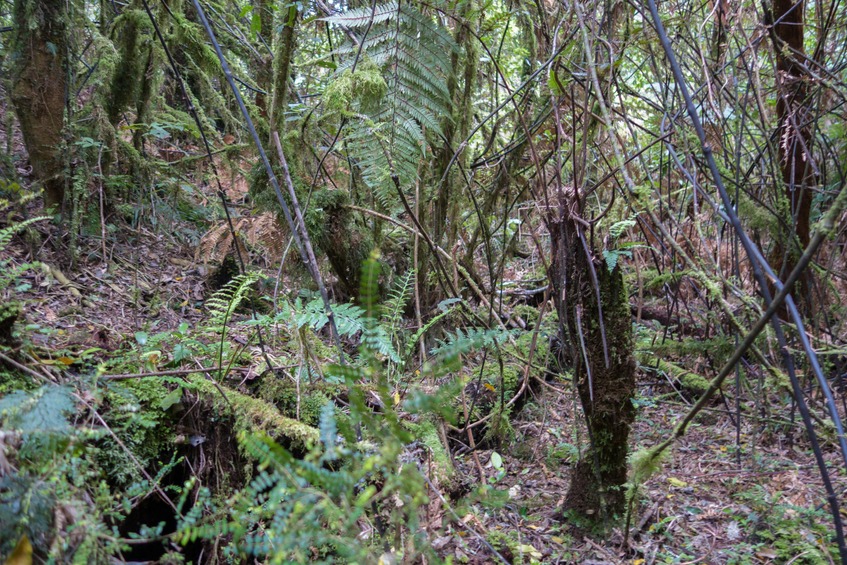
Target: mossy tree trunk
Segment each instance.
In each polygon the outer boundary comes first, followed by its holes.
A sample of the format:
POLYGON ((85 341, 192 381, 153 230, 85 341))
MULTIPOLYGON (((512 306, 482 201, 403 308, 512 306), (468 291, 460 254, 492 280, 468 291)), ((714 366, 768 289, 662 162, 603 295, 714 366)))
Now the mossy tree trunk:
POLYGON ((552 250, 551 275, 563 346, 559 361, 564 366, 572 366, 589 433, 590 447, 573 470, 571 486, 566 498, 566 508, 590 520, 620 513, 624 507, 629 432, 636 413, 632 401, 635 391, 635 364, 633 353, 632 322, 625 284, 619 266, 610 272, 605 263, 592 248, 590 260, 588 241, 579 224, 570 216, 572 207, 566 204, 559 209, 558 216, 550 221, 552 250))
POLYGON ((271 134, 275 131, 282 137, 285 130, 285 113, 287 105, 288 87, 291 70, 291 62, 295 48, 295 38, 296 26, 299 15, 296 4, 292 4, 279 12, 277 27, 280 31, 274 38, 273 98, 271 107, 270 124, 271 134))
POLYGON ((61 148, 66 100, 66 2, 62 0, 14 0, 14 20, 15 28, 11 99, 15 107, 24 140, 35 176, 43 184, 45 208, 62 206, 65 190, 63 152, 61 148))
POLYGON ((374 245, 369 233, 358 226, 349 205, 349 195, 343 190, 322 189, 315 192, 312 198, 312 204, 307 212, 306 223, 310 236, 316 244, 326 255, 332 268, 338 279, 336 290, 346 297, 358 296, 360 288, 360 278, 362 265, 369 257, 374 245))
MULTIPOLYGON (((447 79, 447 88, 453 107, 452 116, 444 119, 442 125, 445 142, 437 153, 437 159, 432 178, 437 188, 435 196, 434 208, 430 224, 431 236, 435 243, 451 249, 455 242, 457 235, 456 217, 448 217, 450 207, 458 202, 457 196, 462 193, 462 185, 458 177, 460 167, 452 163, 454 152, 460 143, 464 142, 468 134, 473 113, 472 102, 475 91, 479 57, 468 27, 474 22, 467 22, 462 25, 457 25, 453 35, 455 43, 459 48, 451 54, 451 62, 452 72, 447 79), (446 179, 442 179, 445 172, 453 164, 453 171, 446 179), (464 58, 459 49, 464 50, 464 58)), ((465 21, 474 5, 470 2, 463 4, 458 16, 461 21, 465 21)), ((469 151, 464 150, 459 158, 459 164, 463 166, 467 164, 469 151)))
MULTIPOLYGON (((267 118, 269 114, 269 103, 270 99, 268 95, 271 91, 272 87, 273 71, 273 58, 270 52, 262 51, 262 60, 256 63, 256 83, 261 92, 257 92, 255 98, 255 103, 261 113, 262 117, 267 118)), ((269 0, 255 0, 253 4, 254 11, 259 14, 260 20, 260 33, 262 38, 270 44, 273 34, 273 12, 269 0)))

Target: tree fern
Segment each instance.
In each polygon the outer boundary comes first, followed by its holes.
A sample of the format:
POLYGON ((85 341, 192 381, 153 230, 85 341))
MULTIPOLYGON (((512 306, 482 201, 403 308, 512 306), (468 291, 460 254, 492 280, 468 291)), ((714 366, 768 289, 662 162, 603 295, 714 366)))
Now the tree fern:
MULTIPOLYGON (((418 163, 428 152, 427 133, 441 135, 441 119, 452 114, 447 78, 451 71, 450 56, 457 46, 447 31, 410 5, 392 2, 360 8, 324 19, 330 23, 339 24, 355 31, 368 32, 361 44, 361 58, 380 69, 387 87, 379 100, 372 100, 360 93, 351 92, 351 112, 360 117, 352 123, 346 142, 362 173, 363 178, 383 205, 388 208, 395 200, 391 174, 397 174, 402 186, 410 186, 417 178, 418 163)), ((335 51, 335 55, 342 59, 338 74, 348 76, 360 50, 358 45, 349 42, 335 51)))

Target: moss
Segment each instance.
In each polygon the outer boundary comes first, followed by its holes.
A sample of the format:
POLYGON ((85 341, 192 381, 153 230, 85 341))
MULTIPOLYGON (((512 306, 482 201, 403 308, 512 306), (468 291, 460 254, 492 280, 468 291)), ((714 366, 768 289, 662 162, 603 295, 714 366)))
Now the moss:
POLYGON ((0 305, 0 345, 11 345, 13 341, 13 329, 16 321, 22 312, 21 304, 16 301, 9 301, 0 305))
POLYGON ((298 394, 295 384, 288 379, 268 377, 262 379, 258 389, 259 397, 275 405, 284 416, 298 419, 305 424, 315 426, 319 424, 321 411, 326 404, 331 402, 330 396, 340 392, 341 385, 326 384, 331 390, 324 387, 319 389, 306 385, 302 385, 299 406, 299 418, 297 418, 298 406, 298 394))
POLYGON ((651 352, 659 356, 674 356, 699 355, 708 354, 715 363, 720 364, 722 360, 727 359, 734 350, 734 346, 728 336, 719 336, 709 339, 697 339, 687 338, 679 341, 671 340, 665 340, 664 342, 650 343, 651 352))
POLYGON ((352 103, 357 99, 363 107, 368 107, 378 102, 385 94, 387 90, 387 85, 378 66, 365 56, 357 65, 355 73, 347 69, 334 79, 324 92, 323 99, 328 114, 342 114, 349 110, 352 103))
POLYGON ((33 378, 15 369, 8 369, 0 361, 0 398, 16 391, 31 391, 39 388, 40 383, 33 378))
MULTIPOLYGON (((171 417, 161 406, 161 400, 171 392, 164 382, 158 379, 141 379, 115 383, 109 386, 106 393, 109 410, 104 415, 111 428, 142 465, 151 470, 161 459, 165 459, 162 454, 172 450, 175 434, 171 417)), ((98 451, 97 459, 102 469, 106 469, 113 480, 119 485, 126 485, 138 480, 138 469, 122 448, 115 444, 111 438, 107 438, 98 451)))
POLYGON ((513 309, 513 314, 522 318, 526 323, 528 327, 534 327, 538 320, 539 314, 538 309, 532 306, 525 304, 518 304, 513 309))
POLYGON ((697 396, 702 395, 708 388, 710 383, 708 379, 696 373, 689 371, 670 361, 650 355, 646 356, 641 356, 645 365, 654 367, 658 370, 665 373, 675 380, 680 383, 683 388, 697 396))
POLYGON ((491 442, 498 447, 515 439, 515 431, 510 419, 511 407, 501 410, 499 402, 496 407, 492 410, 492 417, 484 435, 484 441, 491 442))
POLYGON ((358 225, 351 210, 348 208, 349 196, 345 191, 325 189, 314 192, 305 220, 310 235, 316 244, 326 255, 344 291, 350 296, 358 295, 362 264, 369 258, 374 245, 369 233, 358 225))
POLYGON ((431 471, 437 480, 442 482, 451 480, 455 473, 451 459, 440 438, 436 425, 432 421, 425 420, 417 423, 409 422, 403 422, 404 427, 410 431, 416 439, 425 445, 431 455, 432 469, 427 469, 427 474, 431 471))
POLYGON ((563 222, 561 231, 554 232, 555 268, 569 292, 570 304, 556 304, 560 311, 581 311, 581 321, 578 327, 574 316, 569 316, 565 336, 570 350, 579 351, 584 347, 589 370, 581 359, 574 360, 578 391, 592 439, 590 448, 574 470, 565 505, 568 509, 592 522, 620 513, 623 509, 625 500, 623 488, 627 480, 627 455, 630 427, 636 413, 632 401, 635 391, 635 366, 629 297, 620 267, 610 272, 601 262, 594 265, 597 276, 597 287, 585 273, 590 269, 578 235, 572 224, 563 222), (601 304, 605 332, 600 331, 601 304), (600 297, 599 304, 595 293, 598 288, 600 297), (567 247, 567 254, 560 250, 567 247))
POLYGON ((118 122, 121 113, 124 109, 138 100, 143 88, 142 84, 145 80, 147 63, 152 45, 150 34, 152 27, 146 13, 142 10, 136 9, 126 11, 114 20, 113 37, 119 46, 120 61, 115 68, 110 87, 110 94, 107 106, 109 121, 114 124, 118 122))
POLYGON ((66 153, 62 151, 64 144, 63 134, 65 117, 67 35, 66 30, 67 4, 59 0, 15 0, 13 9, 14 25, 10 99, 14 105, 23 139, 35 176, 43 184, 45 208, 61 207, 64 201, 66 153))
POLYGON ((235 431, 262 431, 277 440, 285 439, 291 447, 306 448, 319 443, 319 431, 313 427, 291 418, 283 416, 274 405, 265 400, 249 396, 236 391, 224 385, 220 385, 220 390, 208 379, 198 376, 194 376, 189 379, 193 386, 201 393, 212 399, 215 407, 218 411, 232 414, 235 419, 235 431), (226 395, 226 399, 222 398, 221 391, 226 395))

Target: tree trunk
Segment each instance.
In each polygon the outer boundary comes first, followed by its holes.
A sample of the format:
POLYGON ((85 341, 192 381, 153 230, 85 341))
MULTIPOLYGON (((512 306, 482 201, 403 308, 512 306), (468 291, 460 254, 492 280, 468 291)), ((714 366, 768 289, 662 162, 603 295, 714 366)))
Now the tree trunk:
MULTIPOLYGON (((273 75, 273 63, 271 53, 262 51, 262 61, 256 64, 256 80, 258 88, 265 92, 257 92, 255 96, 255 102, 262 116, 267 118, 269 114, 269 98, 267 94, 271 92, 273 75)), ((261 37, 270 44, 272 40, 273 32, 273 13, 270 8, 269 0, 254 0, 254 9, 260 16, 261 25, 260 33, 261 37)))
MULTIPOLYGON (((785 191, 784 196, 789 205, 793 230, 778 238, 773 254, 774 269, 785 277, 791 272, 801 251, 797 246, 807 247, 810 239, 810 218, 814 177, 810 166, 811 134, 808 124, 808 91, 802 62, 805 57, 804 42, 804 21, 805 1, 773 0, 773 19, 778 23, 773 28, 773 38, 775 46, 777 75, 776 80, 778 96, 777 103, 778 130, 776 138, 778 142, 778 154, 785 191)), ((806 298, 809 287, 808 277, 803 277, 800 282, 801 297, 806 298)))
POLYGON ((635 391, 635 363, 632 353, 633 345, 631 317, 627 294, 620 267, 610 273, 604 261, 587 257, 587 243, 578 223, 570 217, 569 205, 560 207, 559 217, 550 220, 552 252, 551 277, 554 291, 554 301, 559 313, 562 348, 559 360, 562 366, 572 366, 589 433, 590 447, 574 469, 571 485, 566 498, 566 508, 589 520, 598 520, 603 516, 621 513, 624 507, 629 432, 636 413, 632 401, 635 391), (596 276, 596 287, 591 274, 592 263, 596 276), (599 324, 602 310, 603 330, 599 324))
POLYGON ((54 206, 61 207, 64 197, 63 161, 61 148, 66 96, 65 0, 16 0, 14 4, 14 16, 15 30, 14 45, 15 51, 11 96, 20 124, 21 130, 35 176, 43 184, 45 209, 54 206))
POLYGON ((295 30, 298 17, 298 11, 294 3, 288 9, 281 12, 281 20, 279 24, 281 30, 278 36, 274 38, 274 62, 273 97, 270 121, 271 135, 275 131, 283 137, 285 126, 285 112, 287 105, 287 98, 288 82, 290 78, 290 66, 293 55, 295 43, 295 30))

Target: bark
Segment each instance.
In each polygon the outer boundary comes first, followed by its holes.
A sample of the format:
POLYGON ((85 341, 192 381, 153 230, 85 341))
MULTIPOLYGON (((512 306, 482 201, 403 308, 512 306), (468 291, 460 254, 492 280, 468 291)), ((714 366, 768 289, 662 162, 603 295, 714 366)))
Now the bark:
POLYGON ((65 189, 63 155, 61 149, 66 96, 65 0, 15 0, 14 9, 15 37, 15 62, 12 72, 12 84, 11 99, 16 111, 34 175, 43 186, 45 208, 62 205, 65 189))
POLYGON ((574 470, 565 507, 592 521, 624 510, 629 432, 636 413, 632 401, 635 391, 635 363, 632 353, 633 348, 632 325, 628 297, 620 268, 610 272, 604 262, 593 254, 591 261, 597 277, 596 289, 579 224, 572 219, 569 205, 560 207, 558 217, 550 220, 552 249, 551 276, 555 304, 559 313, 562 347, 559 354, 561 366, 572 366, 589 433, 590 447, 574 470), (601 310, 605 333, 600 327, 601 310))
POLYGON ((273 97, 270 122, 271 134, 275 131, 282 137, 285 130, 285 113, 287 106, 287 94, 291 68, 291 61, 294 53, 296 24, 299 15, 296 7, 293 3, 288 9, 281 12, 282 21, 278 23, 281 30, 278 36, 274 38, 274 64, 273 87, 273 97))
MULTIPOLYGON (((808 123, 808 89, 802 63, 805 59, 804 40, 804 19, 805 3, 792 0, 773 0, 773 17, 777 24, 772 27, 776 53, 777 82, 778 154, 784 186, 784 196, 789 204, 793 227, 792 231, 779 238, 773 253, 775 269, 785 275, 791 272, 801 252, 797 244, 805 248, 810 241, 810 219, 814 179, 810 165, 811 133, 808 123)), ((801 294, 806 297, 808 289, 808 276, 801 279, 801 294)))

